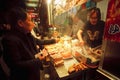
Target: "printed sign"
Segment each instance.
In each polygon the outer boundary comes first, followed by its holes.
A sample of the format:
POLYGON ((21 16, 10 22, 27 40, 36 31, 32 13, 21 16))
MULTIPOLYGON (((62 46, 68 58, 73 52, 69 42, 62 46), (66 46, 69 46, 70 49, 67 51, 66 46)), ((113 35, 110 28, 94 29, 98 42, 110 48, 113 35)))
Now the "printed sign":
POLYGON ((104 39, 110 40, 118 42, 120 42, 120 0, 110 0, 108 4, 107 16, 106 21, 105 28, 104 39))

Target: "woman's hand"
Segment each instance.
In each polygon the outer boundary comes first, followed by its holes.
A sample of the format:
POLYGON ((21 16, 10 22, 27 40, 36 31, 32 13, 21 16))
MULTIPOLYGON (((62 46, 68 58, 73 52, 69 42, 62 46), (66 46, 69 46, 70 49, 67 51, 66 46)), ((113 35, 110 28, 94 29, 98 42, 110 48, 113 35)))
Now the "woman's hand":
POLYGON ((45 59, 45 55, 41 54, 40 55, 39 53, 35 55, 35 58, 39 58, 40 60, 44 60, 45 59))

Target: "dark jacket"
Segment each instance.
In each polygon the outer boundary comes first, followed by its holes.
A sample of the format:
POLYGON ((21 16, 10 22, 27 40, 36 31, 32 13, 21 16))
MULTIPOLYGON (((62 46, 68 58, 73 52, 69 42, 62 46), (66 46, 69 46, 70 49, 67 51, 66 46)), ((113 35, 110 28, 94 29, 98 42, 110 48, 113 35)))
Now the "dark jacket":
POLYGON ((9 75, 7 75, 7 70, 5 65, 3 64, 5 64, 2 57, 3 53, 3 49, 1 41, 2 41, 2 36, 0 36, 0 80, 8 80, 9 75))
POLYGON ((34 55, 37 53, 36 44, 45 44, 46 43, 45 41, 36 40, 31 34, 26 34, 22 32, 18 31, 12 31, 14 32, 10 32, 3 37, 3 42, 2 40, 4 52, 3 57, 6 63, 10 69, 11 74, 10 78, 12 79, 10 80, 40 80, 40 69, 42 69, 42 62, 38 59, 36 59, 34 55), (37 41, 37 43, 35 42, 37 41))

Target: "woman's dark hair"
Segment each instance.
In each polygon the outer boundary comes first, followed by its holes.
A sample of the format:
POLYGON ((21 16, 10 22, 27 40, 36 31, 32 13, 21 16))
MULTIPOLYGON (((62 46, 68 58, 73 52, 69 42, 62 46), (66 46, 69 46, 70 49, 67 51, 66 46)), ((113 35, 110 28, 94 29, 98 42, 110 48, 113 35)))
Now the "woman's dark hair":
POLYGON ((90 16, 94 13, 96 12, 97 14, 98 20, 101 20, 101 13, 99 8, 93 7, 89 9, 89 16, 90 16))
POLYGON ((11 29, 15 29, 18 25, 18 22, 17 24, 18 20, 24 20, 22 21, 26 20, 27 16, 27 14, 25 10, 25 9, 18 7, 16 8, 14 8, 9 11, 8 10, 8 14, 6 18, 7 19, 7 23, 11 26, 11 29))

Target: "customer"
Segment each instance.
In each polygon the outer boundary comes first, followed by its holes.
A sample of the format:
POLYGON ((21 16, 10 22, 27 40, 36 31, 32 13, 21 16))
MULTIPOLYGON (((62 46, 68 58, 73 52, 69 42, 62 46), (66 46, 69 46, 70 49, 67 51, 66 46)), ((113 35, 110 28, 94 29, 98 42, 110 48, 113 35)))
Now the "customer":
POLYGON ((4 52, 3 57, 6 63, 10 69, 10 80, 40 80, 40 69, 43 69, 41 60, 44 59, 45 56, 37 56, 37 58, 35 58, 35 54, 36 55, 38 51, 37 52, 36 44, 43 44, 47 43, 44 41, 41 41, 36 39, 31 35, 31 31, 35 25, 34 24, 31 20, 31 17, 26 12, 26 11, 21 8, 13 8, 15 9, 11 9, 8 13, 7 21, 10 25, 11 26, 11 30, 8 31, 3 38, 3 42, 2 40, 4 52))
POLYGON ((102 43, 103 34, 104 28, 104 23, 105 25, 104 21, 101 20, 101 15, 100 10, 101 9, 94 7, 90 9, 89 15, 89 19, 83 28, 80 29, 77 34, 78 38, 83 46, 83 44, 86 44, 91 47, 95 47, 101 45, 102 43))

